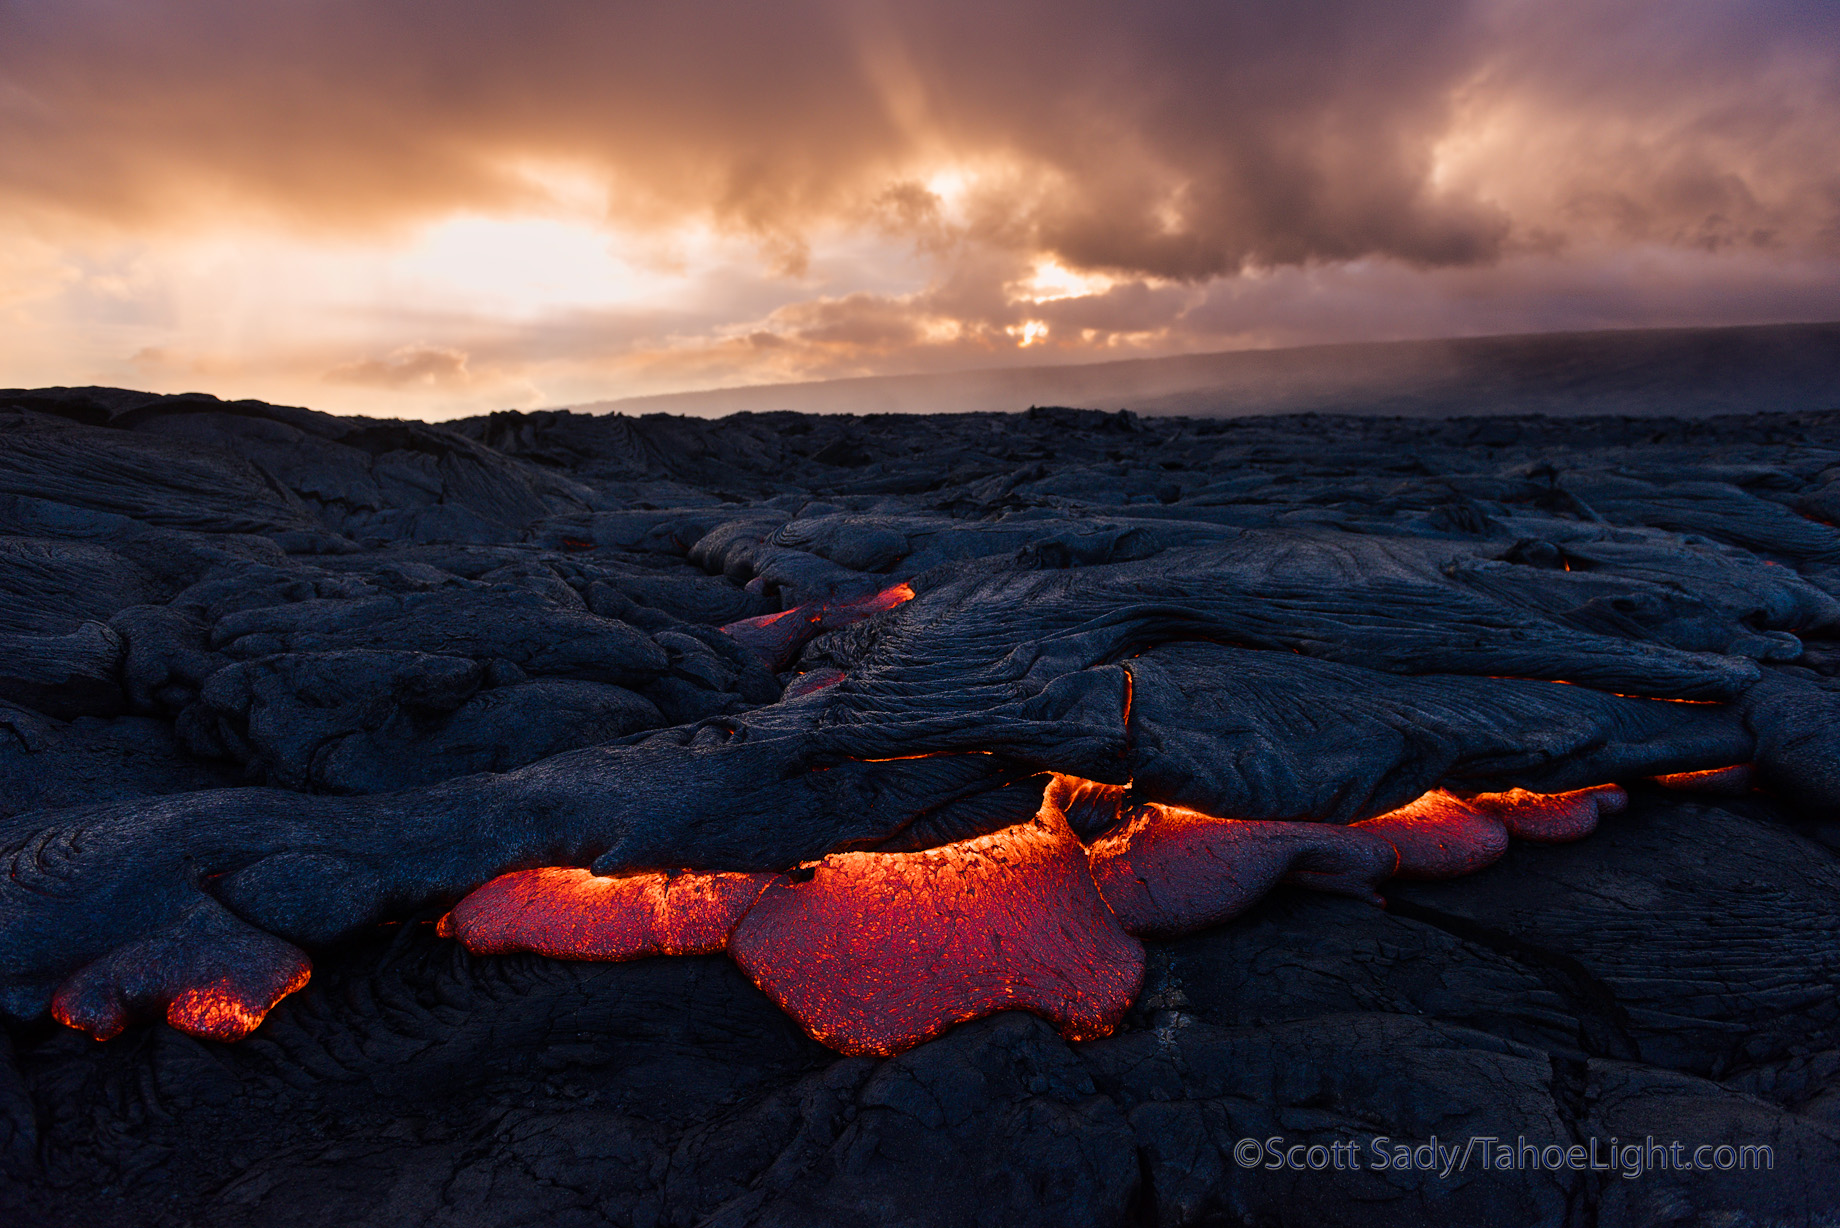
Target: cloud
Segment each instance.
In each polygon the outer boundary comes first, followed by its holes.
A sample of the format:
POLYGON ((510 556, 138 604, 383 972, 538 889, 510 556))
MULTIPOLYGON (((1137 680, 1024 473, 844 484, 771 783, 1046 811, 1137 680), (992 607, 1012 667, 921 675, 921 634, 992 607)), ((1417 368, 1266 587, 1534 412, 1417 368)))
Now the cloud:
POLYGON ((1608 6, 1586 0, 1297 0, 1282 6, 1202 0, 1134 7, 1103 0, 935 0, 897 6, 857 0, 610 5, 596 1, 306 0, 254 10, 235 0, 2 0, 8 37, 0 50, 0 190, 16 201, 130 222, 208 217, 245 207, 303 227, 392 226, 447 209, 511 209, 552 195, 544 167, 572 167, 599 182, 609 214, 628 224, 675 224, 691 213, 758 237, 785 269, 799 269, 812 226, 872 213, 915 235, 938 227, 941 202, 924 187, 930 174, 983 167, 962 205, 962 231, 1001 246, 1052 253, 1069 266, 1192 281, 1263 266, 1387 256, 1425 267, 1489 261, 1518 235, 1583 228, 1699 245, 1792 243, 1834 233, 1837 172, 1807 155, 1834 151, 1837 15, 1830 4, 1761 0, 1689 8, 1653 0, 1608 6))
POLYGON ((383 388, 393 388, 411 384, 439 387, 467 384, 471 379, 466 352, 448 347, 425 345, 412 345, 397 348, 382 358, 369 358, 340 364, 327 372, 324 378, 331 383, 383 388))
POLYGON ((1681 301, 1780 319, 1823 301, 1804 274, 1840 259, 1840 16, 1828 0, 1623 0, 1291 0, 1177 0, 1146 6, 1103 0, 799 0, 638 5, 586 0, 300 0, 252 8, 243 0, 0 0, 0 307, 26 329, 0 345, 0 362, 19 372, 179 369, 126 356, 155 350, 278 386, 419 408, 499 395, 574 396, 591 384, 787 378, 1132 354, 1539 321, 1553 327, 1660 321, 1681 301))

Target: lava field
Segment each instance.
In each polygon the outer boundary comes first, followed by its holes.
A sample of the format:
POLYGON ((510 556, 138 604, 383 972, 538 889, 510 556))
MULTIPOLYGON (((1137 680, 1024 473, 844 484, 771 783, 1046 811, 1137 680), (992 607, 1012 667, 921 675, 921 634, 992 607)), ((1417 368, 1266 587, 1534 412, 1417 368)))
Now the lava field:
POLYGON ((508 412, 439 425, 85 387, 0 392, 0 1089, 0 1223, 90 1228, 1035 1225, 1827 1225, 1840 1202, 1840 412, 1697 417, 1161 417, 1052 407, 1017 414, 629 416, 508 412))

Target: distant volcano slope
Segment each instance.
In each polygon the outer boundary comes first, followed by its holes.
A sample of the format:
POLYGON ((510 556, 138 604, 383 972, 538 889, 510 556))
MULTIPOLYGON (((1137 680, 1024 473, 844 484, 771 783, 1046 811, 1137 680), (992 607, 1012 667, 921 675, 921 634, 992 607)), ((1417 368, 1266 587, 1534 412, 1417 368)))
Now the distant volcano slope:
POLYGON ((0 1063, 6 1209, 38 1222, 131 1223, 156 1199, 183 1223, 334 1222, 361 1204, 422 1224, 470 1181, 476 1222, 878 1222, 921 1195, 937 1222, 1259 1222, 1301 1205, 1319 1222, 1477 1222, 1650 1222, 1664 1210, 1788 1218, 1840 1199, 1840 1024, 1830 991, 1840 966, 1840 413, 1669 419, 1150 418, 1059 408, 1006 416, 642 418, 506 413, 440 427, 101 388, 0 392, 0 864, 0 999, 15 1060, 0 1063), (1771 1146, 1774 1168, 1651 1171, 1639 1184, 1538 1164, 1457 1188, 1419 1169, 1266 1170, 1236 1160, 1237 1140, 1286 1134, 1305 1148, 1458 1133, 1562 1142, 1644 1136, 1771 1146), (322 1181, 353 1147, 375 1158, 368 1176, 322 1181))
POLYGON ((1230 416, 1315 413, 1419 416, 1616 414, 1696 417, 1719 413, 1824 411, 1840 405, 1840 322, 1738 326, 1611 330, 1312 345, 1059 365, 1042 365, 750 386, 634 397, 578 408, 627 414, 674 413, 709 417, 789 408, 828 413, 930 412, 942 407, 1007 413, 1025 405, 1127 406, 1146 415, 1230 416))

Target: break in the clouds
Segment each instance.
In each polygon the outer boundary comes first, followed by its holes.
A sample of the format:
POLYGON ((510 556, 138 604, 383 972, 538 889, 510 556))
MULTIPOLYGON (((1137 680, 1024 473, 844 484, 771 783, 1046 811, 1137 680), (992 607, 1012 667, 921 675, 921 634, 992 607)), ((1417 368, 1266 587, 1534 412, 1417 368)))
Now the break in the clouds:
POLYGON ((1316 0, 1164 3, 787 0, 783 3, 435 0, 0 0, 0 383, 101 382, 196 388, 377 412, 443 413, 729 383, 1390 336, 1840 316, 1840 11, 1825 0, 1316 0))

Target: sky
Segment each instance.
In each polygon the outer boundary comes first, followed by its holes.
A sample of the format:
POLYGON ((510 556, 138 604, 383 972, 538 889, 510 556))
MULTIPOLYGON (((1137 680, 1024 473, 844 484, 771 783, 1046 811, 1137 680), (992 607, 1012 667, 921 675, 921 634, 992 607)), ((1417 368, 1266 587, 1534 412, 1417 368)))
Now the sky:
POLYGON ((100 384, 267 399, 342 412, 437 418, 708 387, 1318 343, 1600 328, 1840 319, 1840 5, 1826 0, 781 0, 0 0, 0 386, 100 384))

